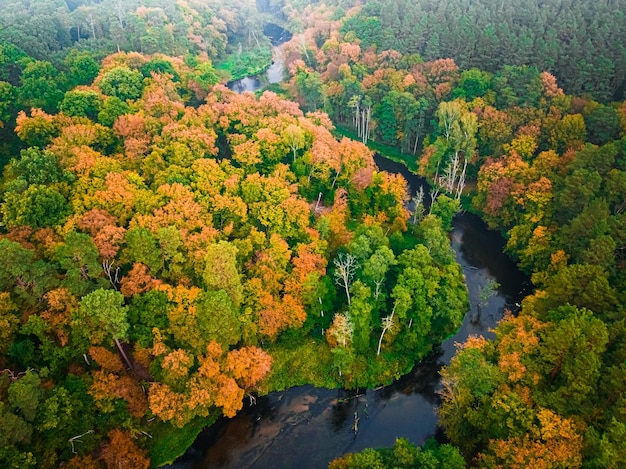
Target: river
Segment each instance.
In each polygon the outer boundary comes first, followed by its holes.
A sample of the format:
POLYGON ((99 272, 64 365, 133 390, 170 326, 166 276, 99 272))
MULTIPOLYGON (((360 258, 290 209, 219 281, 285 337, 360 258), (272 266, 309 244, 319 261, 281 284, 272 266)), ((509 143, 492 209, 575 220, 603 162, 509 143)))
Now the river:
MULTIPOLYGON (((498 233, 489 230, 476 215, 465 213, 455 217, 451 234, 451 245, 465 274, 471 306, 459 331, 408 374, 390 385, 381 389, 352 392, 303 386, 259 397, 255 406, 247 405, 232 419, 223 418, 200 434, 191 448, 174 465, 178 468, 325 468, 332 459, 348 452, 356 452, 368 447, 384 447, 393 445, 397 437, 405 437, 415 444, 423 444, 429 437, 444 438, 438 424, 435 408, 439 404, 440 368, 449 362, 456 350, 455 343, 462 343, 470 335, 492 336, 489 329, 494 327, 507 309, 515 310, 523 297, 530 293, 530 281, 503 252, 503 240, 498 233), (478 318, 469 319, 477 310, 479 291, 491 278, 500 284, 495 296, 491 297, 478 318), (355 414, 359 418, 358 433, 353 430, 355 414)), ((374 159, 379 168, 404 175, 414 193, 424 180, 409 172, 405 166, 378 156, 374 159)))
POLYGON ((268 37, 272 45, 272 62, 268 69, 262 74, 254 76, 245 77, 239 80, 229 82, 227 86, 238 93, 242 93, 247 91, 254 92, 271 84, 280 83, 284 77, 284 65, 280 45, 291 39, 291 33, 277 25, 269 23, 264 26, 263 31, 264 35, 268 37))

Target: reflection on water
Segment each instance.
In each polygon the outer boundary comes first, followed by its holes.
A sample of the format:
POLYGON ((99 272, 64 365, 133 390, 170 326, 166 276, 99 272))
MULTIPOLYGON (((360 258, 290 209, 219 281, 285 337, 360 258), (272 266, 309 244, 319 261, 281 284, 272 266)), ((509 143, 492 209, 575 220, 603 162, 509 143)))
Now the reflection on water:
MULTIPOLYGON (((464 213, 454 220, 451 244, 465 275, 472 312, 476 311, 480 289, 492 278, 501 285, 475 322, 469 321, 467 315, 458 333, 442 344, 440 348, 406 375, 390 385, 376 390, 351 391, 322 389, 304 386, 258 398, 255 407, 247 405, 235 418, 222 420, 201 434, 187 454, 177 463, 175 467, 199 468, 325 468, 331 460, 345 453, 359 451, 367 447, 390 447, 397 437, 405 437, 415 444, 421 444, 431 437, 442 438, 434 409, 439 403, 440 367, 449 362, 455 351, 455 343, 462 342, 470 335, 487 335, 503 316, 505 309, 513 309, 531 289, 529 281, 502 252, 503 240, 497 233, 490 231, 478 217, 464 213), (353 429, 358 418, 358 433, 353 429)), ((414 192, 423 181, 400 165, 378 157, 375 162, 383 169, 404 175, 414 192)))
POLYGON ((279 48, 273 48, 273 60, 272 65, 268 68, 267 73, 266 71, 269 84, 279 83, 283 80, 284 74, 284 64, 282 58, 282 54, 279 48))
POLYGON ((234 91, 238 93, 242 93, 248 91, 253 92, 260 88, 261 84, 259 79, 255 77, 245 77, 245 78, 228 83, 228 87, 234 91))

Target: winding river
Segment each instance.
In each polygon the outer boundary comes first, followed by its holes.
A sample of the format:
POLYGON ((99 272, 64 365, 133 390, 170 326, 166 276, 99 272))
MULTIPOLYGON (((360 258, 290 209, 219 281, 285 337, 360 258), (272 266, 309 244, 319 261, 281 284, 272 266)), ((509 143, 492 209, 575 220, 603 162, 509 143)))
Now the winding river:
MULTIPOLYGON (((247 405, 232 419, 223 418, 200 434, 193 446, 173 466, 179 468, 325 468, 331 460, 345 453, 359 451, 365 448, 392 446, 397 437, 405 437, 415 444, 421 444, 431 437, 445 439, 438 425, 435 409, 439 402, 440 368, 449 362, 456 350, 455 343, 461 343, 470 335, 491 336, 490 330, 503 316, 505 309, 515 310, 521 299, 529 293, 531 288, 529 280, 503 252, 503 240, 498 233, 489 230, 476 215, 465 213, 455 217, 450 242, 465 273, 471 306, 459 331, 408 374, 387 387, 375 390, 363 390, 358 393, 303 386, 259 397, 255 406, 247 405), (476 319, 480 290, 491 278, 501 285, 476 319), (354 431, 355 416, 359 417, 358 432, 354 431)), ((413 191, 424 183, 422 179, 411 173, 402 165, 378 156, 374 159, 379 168, 404 175, 413 191)))
POLYGON ((232 81, 227 84, 229 88, 239 93, 247 92, 254 92, 271 84, 280 83, 284 77, 284 64, 282 58, 282 53, 279 46, 285 42, 291 39, 291 33, 277 25, 268 22, 263 29, 264 35, 268 37, 272 45, 272 62, 268 69, 262 74, 254 76, 245 77, 239 80, 232 81))
MULTIPOLYGON (((516 310, 523 297, 531 292, 530 281, 503 252, 504 242, 499 233, 489 230, 479 217, 464 212, 455 218, 451 235, 451 245, 464 272, 471 305, 458 332, 409 373, 388 386, 374 390, 349 391, 301 386, 259 397, 253 407, 246 402, 243 409, 232 419, 223 418, 202 432, 184 455, 170 467, 191 469, 208 468, 279 468, 291 469, 326 468, 331 460, 346 453, 359 451, 368 447, 392 447, 397 437, 405 437, 418 446, 433 436, 443 441, 445 437, 439 427, 435 409, 440 402, 438 392, 441 386, 439 370, 450 361, 456 350, 455 344, 464 342, 469 335, 492 336, 490 331, 503 316, 506 309, 516 310), (479 292, 491 279, 501 285, 478 316, 479 292), (354 429, 355 417, 358 417, 358 433, 354 429)), ((283 66, 278 46, 291 36, 277 25, 270 25, 265 34, 272 39, 274 58, 273 64, 265 74, 228 83, 237 92, 255 91, 283 79, 283 66)), ((423 179, 410 172, 406 167, 377 155, 374 160, 380 169, 404 175, 413 194, 424 183, 423 179)))

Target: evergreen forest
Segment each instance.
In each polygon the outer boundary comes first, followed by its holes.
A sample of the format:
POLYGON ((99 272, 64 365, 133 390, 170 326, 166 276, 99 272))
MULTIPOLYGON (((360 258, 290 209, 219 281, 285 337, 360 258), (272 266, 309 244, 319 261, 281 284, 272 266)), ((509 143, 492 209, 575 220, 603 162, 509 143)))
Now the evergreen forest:
POLYGON ((222 416, 231 417, 257 396, 306 384, 329 388, 370 388, 396 381, 456 332, 469 308, 468 293, 449 238, 454 216, 463 209, 477 214, 505 238, 506 252, 532 280, 534 291, 494 329, 495 338, 469 337, 443 371, 438 415, 446 440, 417 447, 402 438, 392 447, 347 454, 329 463, 331 468, 626 468, 626 100, 626 1, 372 0, 129 0, 0 0, 0 449, 0 466, 10 468, 146 468, 167 465, 186 451, 200 431, 222 416), (284 80, 253 93, 235 93, 226 83, 263 73, 277 59, 284 65, 284 80), (373 152, 402 163, 429 182, 430 192, 410 193, 403 177, 377 169, 373 152), (291 33, 279 47, 263 32, 270 23, 291 33))

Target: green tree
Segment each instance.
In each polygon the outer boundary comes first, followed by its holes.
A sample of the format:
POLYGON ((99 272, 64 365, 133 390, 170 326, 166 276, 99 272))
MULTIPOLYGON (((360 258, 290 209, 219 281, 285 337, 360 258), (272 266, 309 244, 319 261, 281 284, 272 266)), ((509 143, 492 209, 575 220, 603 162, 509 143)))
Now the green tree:
POLYGON ((241 304, 243 297, 243 288, 237 266, 237 248, 234 244, 223 241, 209 245, 206 250, 204 257, 205 266, 203 274, 204 285, 210 290, 224 290, 229 296, 236 308, 241 304))
POLYGON ((117 291, 100 288, 88 294, 81 299, 79 309, 73 313, 73 325, 75 332, 87 339, 88 343, 96 345, 104 343, 108 337, 118 342, 127 338, 129 325, 127 318, 127 308, 124 304, 124 296, 117 291))
POLYGON ((140 72, 136 71, 124 66, 118 66, 104 73, 97 84, 104 95, 116 97, 123 101, 137 99, 141 97, 143 90, 143 78, 140 72))
POLYGON ((21 76, 21 86, 19 89, 19 101, 23 106, 33 108, 40 108, 46 111, 54 111, 63 97, 65 82, 65 75, 57 70, 50 62, 44 61, 31 61, 25 66, 21 76))
POLYGON ((395 256, 392 250, 388 246, 381 246, 363 263, 362 278, 373 290, 374 294, 374 300, 378 300, 380 295, 384 293, 384 286, 389 270, 395 263, 395 256))
POLYGON ((0 271, 0 291, 11 292, 30 304, 41 301, 44 293, 58 284, 57 273, 53 266, 44 261, 35 257, 34 253, 18 244, 5 238, 0 240, 0 263, 3 267, 0 271))
POLYGON ((361 354, 365 354, 369 352, 371 339, 370 335, 373 328, 373 323, 372 312, 373 314, 372 296, 370 288, 359 281, 357 281, 351 286, 352 298, 348 311, 353 327, 352 344, 356 353, 361 354))
POLYGON ((60 166, 57 157, 52 153, 48 151, 43 151, 34 147, 32 147, 21 151, 20 158, 11 160, 10 165, 5 168, 5 180, 10 181, 14 179, 22 179, 29 185, 33 184, 38 185, 48 185, 64 181, 69 182, 71 177, 69 173, 63 171, 60 166))
POLYGON ((65 236, 64 243, 58 246, 55 253, 55 257, 59 263, 60 267, 65 270, 65 276, 61 284, 66 287, 72 292, 79 296, 83 296, 95 287, 97 279, 102 279, 103 275, 103 270, 99 258, 99 253, 91 237, 87 234, 71 231, 65 236))
POLYGON ((457 87, 453 91, 453 98, 461 98, 469 102, 478 97, 482 97, 491 87, 492 76, 490 73, 474 68, 462 71, 457 87))
POLYGON ((149 268, 153 275, 160 271, 162 264, 162 259, 156 238, 149 230, 143 227, 136 227, 131 229, 126 233, 125 240, 127 245, 124 254, 128 258, 130 263, 140 263, 145 264, 149 268))
POLYGON ((110 127, 112 127, 118 117, 130 113, 130 108, 126 102, 115 96, 109 96, 104 100, 97 117, 100 124, 110 127))
POLYGON ((63 100, 59 106, 60 111, 69 116, 76 117, 87 117, 93 120, 96 120, 101 109, 102 105, 102 100, 98 94, 92 90, 72 90, 65 93, 63 100))
POLYGON ((98 74, 100 66, 93 56, 90 51, 81 51, 77 49, 71 49, 64 59, 64 63, 68 68, 68 76, 70 81, 71 87, 82 85, 87 85, 91 84, 98 74))
POLYGON ((28 370, 25 375, 10 385, 8 391, 8 402, 13 408, 17 409, 23 418, 28 422, 33 422, 37 414, 38 407, 43 397, 43 391, 41 387, 41 381, 38 374, 32 370, 28 370))
POLYGON ((12 118, 13 114, 13 109, 15 106, 15 99, 17 95, 17 88, 5 81, 0 81, 0 128, 3 128, 8 121, 12 118))
POLYGON ((592 111, 583 115, 585 125, 587 132, 587 137, 588 141, 596 145, 603 145, 617 138, 620 130, 618 113, 614 107, 603 105, 597 105, 593 107, 592 111))
POLYGON ((452 230, 452 222, 455 216, 460 210, 460 204, 457 199, 453 199, 444 195, 439 195, 431 205, 430 213, 440 218, 444 230, 448 232, 452 230))
POLYGON ((10 228, 21 226, 30 226, 34 228, 39 228, 58 225, 62 223, 69 214, 69 208, 65 197, 56 190, 50 187, 38 184, 34 184, 29 186, 22 191, 13 191, 5 193, 4 197, 4 201, 0 207, 0 212, 2 215, 2 223, 5 227, 10 228))

